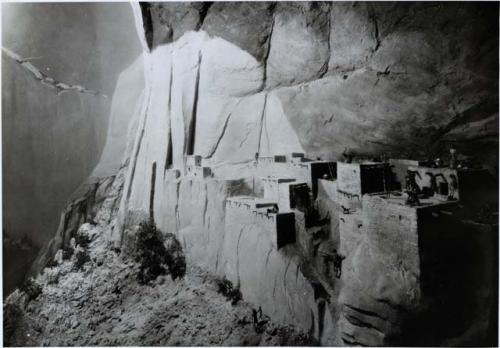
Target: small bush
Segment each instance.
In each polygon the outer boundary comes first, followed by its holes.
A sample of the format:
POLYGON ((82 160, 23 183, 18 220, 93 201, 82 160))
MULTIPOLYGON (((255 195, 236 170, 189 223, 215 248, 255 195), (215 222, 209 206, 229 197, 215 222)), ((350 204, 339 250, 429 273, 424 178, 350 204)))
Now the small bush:
POLYGON ((57 267, 59 265, 56 259, 54 258, 53 258, 49 260, 46 265, 46 268, 50 268, 57 267))
POLYGON ((279 341, 278 345, 283 346, 319 346, 319 342, 315 339, 309 334, 304 333, 295 331, 293 328, 294 327, 286 326, 275 328, 276 332, 275 334, 279 337, 279 341))
POLYGON ((77 270, 82 270, 85 263, 89 262, 90 260, 90 258, 86 249, 80 249, 76 254, 76 260, 74 265, 74 269, 77 270))
POLYGON ((161 235, 153 221, 151 220, 140 223, 137 235, 136 244, 136 261, 141 265, 137 276, 140 284, 147 284, 159 276, 167 273, 167 263, 166 265, 167 252, 161 235))
POLYGON ((63 253, 62 258, 64 260, 69 260, 73 254, 74 252, 74 248, 70 246, 66 247, 68 248, 63 249, 63 253))
POLYGON ((75 237, 75 244, 78 245, 83 248, 87 248, 90 243, 91 240, 89 236, 85 234, 79 233, 77 233, 75 237))
POLYGON ((24 282, 21 287, 20 290, 26 294, 27 303, 28 302, 29 302, 36 299, 42 292, 42 288, 40 284, 36 283, 33 279, 34 278, 29 278, 24 281, 24 282))
POLYGON ((165 240, 165 244, 167 253, 166 256, 166 260, 167 266, 173 280, 181 278, 185 275, 186 271, 186 263, 181 244, 179 242, 173 234, 167 233, 165 240))
POLYGON ((140 224, 136 238, 136 255, 135 259, 140 265, 138 276, 139 283, 144 285, 156 279, 158 276, 170 273, 172 279, 182 278, 185 274, 186 270, 186 264, 184 255, 180 244, 173 234, 167 234, 165 241, 162 235, 157 229, 155 223, 151 219, 140 224))
POLYGON ((234 287, 231 281, 225 277, 217 280, 218 290, 218 292, 225 296, 227 299, 231 300, 231 304, 233 305, 237 304, 241 299, 242 301, 242 295, 239 289, 234 287))

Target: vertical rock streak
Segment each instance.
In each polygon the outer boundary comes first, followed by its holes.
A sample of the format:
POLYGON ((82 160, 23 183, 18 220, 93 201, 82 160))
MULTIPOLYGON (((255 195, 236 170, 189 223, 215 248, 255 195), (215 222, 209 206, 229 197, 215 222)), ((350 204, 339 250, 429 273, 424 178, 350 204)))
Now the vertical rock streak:
POLYGON ((168 133, 168 138, 166 156, 165 164, 164 169, 164 176, 166 170, 171 168, 173 164, 173 153, 172 130, 172 110, 171 106, 172 98, 173 74, 173 61, 171 61, 170 64, 169 88, 168 95, 168 110, 167 114, 168 120, 167 119, 168 133))
POLYGON ((156 176, 156 162, 153 162, 151 174, 150 192, 149 211, 149 215, 151 220, 154 221, 154 200, 155 196, 156 176))
POLYGON ((263 130, 265 120, 265 116, 267 100, 268 94, 266 93, 265 92, 263 106, 261 115, 260 124, 259 136, 258 139, 259 139, 257 151, 258 154, 261 154, 261 146, 263 130))
POLYGON ((145 109, 143 113, 143 118, 141 126, 139 129, 138 136, 134 148, 134 152, 130 168, 130 172, 129 181, 127 189, 126 200, 129 201, 134 181, 134 178, 138 159, 145 132, 145 128, 147 120, 151 96, 151 87, 149 87, 148 92, 148 97, 146 100, 145 109))
POLYGON ((198 107, 199 92, 200 78, 200 73, 202 61, 202 54, 200 50, 198 53, 198 61, 196 77, 195 83, 193 103, 192 109, 192 113, 189 126, 188 135, 187 148, 187 152, 186 150, 187 155, 192 155, 194 154, 196 134, 196 126, 198 107))

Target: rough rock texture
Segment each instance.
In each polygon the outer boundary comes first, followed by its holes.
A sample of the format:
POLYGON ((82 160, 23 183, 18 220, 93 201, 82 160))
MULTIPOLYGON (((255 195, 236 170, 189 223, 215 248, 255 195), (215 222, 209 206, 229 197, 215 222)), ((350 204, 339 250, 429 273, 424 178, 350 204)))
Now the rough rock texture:
POLYGON ((67 248, 70 244, 71 239, 75 237, 81 225, 88 223, 106 225, 110 225, 117 213, 123 187, 124 173, 126 169, 126 164, 115 176, 103 177, 91 183, 84 183, 74 194, 77 198, 69 203, 61 214, 59 225, 55 235, 45 248, 41 250, 37 258, 33 263, 31 269, 31 275, 36 275, 51 261, 58 250, 67 248))
POLYGON ((292 3, 285 2, 277 4, 275 11, 269 53, 266 64, 267 72, 266 88, 274 88, 281 85, 293 85, 305 82, 320 77, 326 73, 330 56, 329 47, 330 25, 329 10, 330 4, 318 2, 302 2, 292 3))
POLYGON ((373 17, 370 17, 370 7, 374 4, 364 3, 339 3, 332 7, 330 13, 330 34, 329 38, 330 50, 330 56, 328 69, 331 74, 336 71, 343 72, 348 72, 364 66, 375 50, 378 49, 379 43, 377 23, 373 17))
POLYGON ((144 20, 144 25, 147 32, 148 43, 149 47, 155 47, 162 44, 169 43, 178 39, 186 32, 192 30, 198 30, 203 22, 207 11, 212 3, 198 2, 191 3, 187 2, 177 2, 172 4, 156 3, 141 3, 141 9, 144 20))
POLYGON ((268 2, 250 3, 252 2, 232 3, 224 3, 216 2, 209 8, 202 26, 201 30, 205 31, 212 36, 221 38, 236 45, 253 56, 257 61, 262 62, 267 58, 269 49, 269 40, 272 33, 273 11, 275 4, 268 2), (231 23, 230 27, 226 23, 231 23))
POLYGON ((150 285, 139 285, 136 279, 139 265, 130 259, 120 257, 111 247, 109 236, 111 226, 107 224, 91 225, 87 223, 79 227, 79 233, 89 236, 90 240, 88 247, 89 259, 81 269, 75 269, 76 260, 75 256, 67 260, 58 259, 50 268, 46 268, 36 281, 41 287, 42 293, 29 302, 26 293, 16 290, 5 302, 4 311, 10 324, 5 332, 5 346, 144 346, 206 346, 210 345, 239 346, 309 345, 314 343, 307 335, 289 326, 278 325, 270 321, 268 316, 259 316, 259 328, 255 329, 252 318, 253 307, 242 301, 234 305, 219 292, 217 278, 193 266, 189 267, 186 276, 175 281, 171 280, 169 275, 160 276, 150 285))
MULTIPOLYGON (((424 157, 446 152, 448 144, 453 144, 466 154, 478 156, 495 168, 497 160, 495 141, 497 134, 498 48, 496 15, 499 7, 495 4, 438 4, 342 3, 300 3, 268 3, 216 3, 208 8, 201 29, 214 37, 219 37, 235 45, 255 58, 262 66, 262 85, 276 93, 286 116, 301 140, 303 148, 310 154, 337 159, 346 146, 363 155, 371 155, 382 152, 391 153, 394 158, 401 155, 424 157), (468 146, 463 142, 465 129, 468 133, 468 146), (480 125, 474 125, 481 120, 491 120, 480 125), (275 88, 278 86, 292 86, 288 88, 275 88)), ((186 10, 165 4, 153 6, 161 21, 152 20, 154 27, 176 28, 177 18, 186 10)), ((186 19, 179 27, 181 32, 187 29, 186 19)), ((195 24, 188 27, 195 31, 195 24)))

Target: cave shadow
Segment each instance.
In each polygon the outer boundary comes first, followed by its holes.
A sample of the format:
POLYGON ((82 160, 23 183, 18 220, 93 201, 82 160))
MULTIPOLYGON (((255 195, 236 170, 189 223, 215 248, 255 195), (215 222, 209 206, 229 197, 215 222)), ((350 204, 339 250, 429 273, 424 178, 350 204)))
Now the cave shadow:
POLYGON ((402 327, 401 336, 394 340, 396 344, 418 346, 435 346, 441 344, 459 346, 498 346, 498 225, 489 225, 460 220, 456 217, 427 211, 419 215, 419 244, 421 275, 422 302, 420 310, 407 316, 402 327))

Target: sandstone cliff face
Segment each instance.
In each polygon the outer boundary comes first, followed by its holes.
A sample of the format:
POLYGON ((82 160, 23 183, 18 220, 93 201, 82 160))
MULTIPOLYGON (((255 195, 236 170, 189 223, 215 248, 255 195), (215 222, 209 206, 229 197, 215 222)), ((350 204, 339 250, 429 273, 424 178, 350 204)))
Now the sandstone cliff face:
MULTIPOLYGON (((152 48, 175 40, 188 30, 200 30, 231 43, 255 59, 254 74, 241 79, 247 83, 254 81, 260 88, 245 91, 257 98, 259 89, 276 98, 307 153, 335 159, 347 146, 362 154, 391 153, 393 157, 404 155, 424 156, 437 154, 453 142, 466 154, 477 155, 495 165, 497 152, 491 142, 496 140, 498 73, 497 55, 498 47, 496 17, 497 5, 459 4, 292 3, 270 3, 248 4, 217 3, 210 5, 145 5, 143 13, 150 26, 144 26, 152 48), (161 40, 161 33, 168 29, 176 34, 161 40), (464 138, 474 143, 464 147, 464 138), (474 150, 480 147, 491 149, 485 152, 474 150), (189 9, 190 16, 180 16, 189 9)), ((232 65, 244 60, 229 51, 218 50, 219 54, 230 58, 232 65)), ((202 72, 200 77, 213 83, 211 77, 202 72)), ((212 55, 204 54, 203 68, 212 55)), ((220 56, 215 58, 218 64, 225 65, 220 56)), ((206 106, 200 106, 199 111, 207 112, 206 106)), ((199 95, 203 96, 205 89, 201 87, 199 95)))
MULTIPOLYGON (((239 284, 246 299, 264 308, 275 320, 290 322, 310 332, 323 344, 397 344, 407 338, 404 326, 413 320, 404 314, 417 312, 426 297, 421 295, 420 253, 416 220, 395 222, 392 230, 387 231, 361 216, 352 221, 348 238, 342 240, 338 198, 324 197, 318 208, 333 220, 326 228, 334 244, 347 254, 345 276, 341 280, 323 279, 317 270, 319 261, 295 248, 278 249, 273 243, 275 230, 243 210, 228 206, 229 197, 248 194, 261 195, 258 176, 264 173, 253 164, 256 154, 262 157, 297 152, 329 159, 339 159, 346 146, 362 157, 385 153, 391 156, 423 157, 445 153, 451 143, 466 155, 475 155, 492 165, 497 157, 497 125, 498 90, 496 54, 499 42, 486 33, 497 31, 495 12, 498 8, 473 4, 449 4, 293 3, 216 3, 209 4, 143 4, 135 9, 139 29, 143 36, 146 87, 142 106, 135 116, 138 126, 129 154, 130 160, 114 235, 117 244, 122 244, 134 223, 152 216, 162 231, 175 233, 182 242, 190 260, 239 284), (200 179, 187 177, 186 157, 200 154, 203 166, 210 167, 214 177, 200 179), (372 269, 391 265, 386 276, 379 276, 372 269), (397 231, 401 229, 408 234, 403 243, 397 231), (364 226, 358 235, 352 232, 364 226)), ((306 227, 302 234, 319 233, 323 227, 306 227)))
POLYGON ((133 119, 136 109, 144 96, 144 71, 142 55, 140 55, 134 62, 121 72, 116 83, 115 91, 112 97, 110 109, 108 129, 106 139, 101 156, 96 166, 90 176, 93 178, 99 178, 116 174, 122 164, 122 158, 126 150, 128 133, 134 131, 136 126, 133 119))
MULTIPOLYGON (((262 157, 299 152, 328 159, 339 159, 346 146, 361 156, 381 155, 417 157, 445 153, 450 141, 462 152, 496 163, 498 123, 497 39, 487 33, 497 33, 497 5, 457 4, 283 3, 146 4, 133 5, 144 48, 144 91, 132 119, 124 157, 124 181, 112 236, 117 246, 124 247, 138 222, 152 217, 161 231, 177 235, 190 261, 239 285, 245 299, 262 309, 276 321, 294 324, 327 345, 406 345, 414 341, 407 334, 420 309, 426 306, 428 290, 422 285, 429 277, 419 239, 418 218, 416 211, 404 211, 405 219, 396 219, 385 227, 377 217, 387 213, 382 203, 342 197, 334 183, 321 182, 314 206, 316 225, 307 225, 305 213, 295 212, 296 244, 277 248, 275 221, 231 202, 241 195, 263 196, 260 176, 275 175, 297 177, 299 173, 286 170, 270 173, 254 162, 256 154, 262 157), (316 253, 323 246, 314 244, 319 234, 346 256, 341 278, 334 277, 316 253), (210 167, 212 175, 192 177, 187 159, 191 155, 201 155, 202 166, 210 167), (342 213, 343 206, 357 210, 357 214, 342 213)), ((463 328, 473 337, 483 337, 491 319, 473 315, 483 326, 477 330, 470 321, 463 328)), ((468 341, 456 332, 449 332, 445 338, 434 332, 431 344, 468 341)), ((489 303, 494 285, 487 283, 479 307, 489 303)), ((424 237, 431 260, 441 249, 433 249, 432 237, 424 237)), ((480 268, 490 261, 479 257, 473 262, 480 268)))

